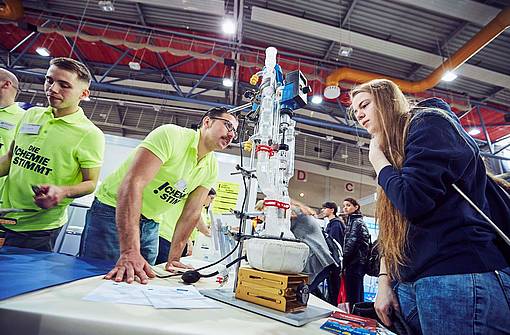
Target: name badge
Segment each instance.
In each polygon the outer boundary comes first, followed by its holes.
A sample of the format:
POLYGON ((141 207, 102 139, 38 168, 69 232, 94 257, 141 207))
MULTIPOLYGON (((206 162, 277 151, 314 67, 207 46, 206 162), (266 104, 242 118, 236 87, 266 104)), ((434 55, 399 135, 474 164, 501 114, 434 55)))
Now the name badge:
POLYGON ((15 125, 11 123, 4 121, 0 121, 0 128, 8 130, 13 130, 11 129, 15 128, 15 125))
POLYGON ((39 134, 39 133, 41 126, 42 125, 34 124, 23 124, 20 129, 20 133, 23 134, 39 134))
POLYGON ((175 188, 179 191, 184 191, 187 185, 186 181, 183 179, 179 180, 175 185, 175 188))

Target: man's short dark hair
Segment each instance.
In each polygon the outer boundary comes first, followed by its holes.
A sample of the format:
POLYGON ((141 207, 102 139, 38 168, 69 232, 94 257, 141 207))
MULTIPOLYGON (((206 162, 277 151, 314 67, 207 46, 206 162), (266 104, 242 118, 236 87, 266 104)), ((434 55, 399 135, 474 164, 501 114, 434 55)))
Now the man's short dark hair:
POLYGON ((203 115, 203 116, 200 122, 199 127, 201 127, 203 123, 203 121, 205 117, 216 118, 220 118, 224 115, 222 114, 228 114, 234 116, 237 120, 237 116, 233 114, 228 113, 228 110, 230 110, 226 107, 214 107, 210 109, 203 115))
POLYGON ((92 79, 92 75, 86 66, 82 63, 71 58, 63 57, 59 57, 51 60, 49 65, 53 65, 61 69, 64 69, 71 72, 76 73, 79 80, 85 82, 90 85, 92 79))
POLYGON ((338 211, 338 207, 336 203, 334 202, 325 202, 322 206, 322 208, 327 208, 332 209, 334 210, 333 214, 336 216, 338 211))

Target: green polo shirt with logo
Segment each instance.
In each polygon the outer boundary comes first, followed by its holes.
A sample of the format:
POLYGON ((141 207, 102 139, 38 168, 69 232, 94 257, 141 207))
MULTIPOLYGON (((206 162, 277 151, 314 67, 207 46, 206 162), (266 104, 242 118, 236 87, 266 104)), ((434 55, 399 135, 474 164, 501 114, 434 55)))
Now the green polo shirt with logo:
MULTIPOLYGON (((200 133, 201 132, 171 124, 167 124, 159 127, 152 131, 138 147, 148 149, 161 160, 162 164, 157 174, 144 188, 142 196, 142 214, 147 218, 158 221, 164 212, 165 222, 160 227, 160 236, 163 231, 163 237, 167 236, 168 226, 173 233, 172 225, 174 226, 181 214, 188 195, 200 186, 210 189, 216 181, 218 172, 218 164, 213 152, 209 153, 197 162, 200 133)), ((96 195, 99 201, 105 204, 116 207, 118 189, 131 165, 137 150, 135 150, 119 168, 104 180, 96 195)))
MULTIPOLYGON (((171 242, 177 221, 174 214, 171 210, 170 212, 166 212, 161 215, 156 221, 160 223, 160 228, 159 235, 164 238, 168 241, 171 242)), ((210 218, 206 208, 204 207, 201 213, 201 218, 206 225, 210 226, 210 218)), ((190 240, 194 242, 200 232, 196 227, 192 232, 190 236, 190 240)))
MULTIPOLYGON (((20 120, 23 116, 25 112, 17 103, 15 103, 0 109, 0 156, 5 155, 8 151, 10 147, 11 143, 14 138, 16 127, 20 120)), ((0 195, 4 184, 5 177, 0 177, 0 195)))
POLYGON ((7 215, 18 220, 16 225, 9 225, 9 229, 17 231, 29 231, 54 229, 63 226, 67 221, 67 207, 74 200, 66 197, 56 206, 50 209, 41 209, 34 203, 31 185, 50 184, 60 186, 76 185, 83 181, 81 169, 101 167, 104 153, 105 140, 102 131, 93 124, 85 115, 81 107, 75 113, 61 117, 55 118, 51 108, 35 107, 29 109, 24 115, 17 126, 14 140, 15 145, 13 151, 9 173, 6 179, 3 194, 2 208, 32 209, 36 212, 14 213, 7 215))

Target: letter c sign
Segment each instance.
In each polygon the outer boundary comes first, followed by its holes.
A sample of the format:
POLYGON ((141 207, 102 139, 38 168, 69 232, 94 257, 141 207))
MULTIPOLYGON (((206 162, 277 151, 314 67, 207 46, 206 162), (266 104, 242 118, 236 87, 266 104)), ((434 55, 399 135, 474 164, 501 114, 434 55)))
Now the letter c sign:
POLYGON ((354 190, 354 185, 352 183, 348 182, 345 185, 345 190, 348 192, 352 193, 354 190))

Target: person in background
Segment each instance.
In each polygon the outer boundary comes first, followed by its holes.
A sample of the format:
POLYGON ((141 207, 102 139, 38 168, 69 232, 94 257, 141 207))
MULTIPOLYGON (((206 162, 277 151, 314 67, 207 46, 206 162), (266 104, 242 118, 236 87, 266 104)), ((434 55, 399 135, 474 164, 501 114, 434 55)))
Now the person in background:
MULTIPOLYGON (((185 249, 186 253, 182 256, 189 256, 193 255, 193 250, 196 245, 197 238, 199 234, 201 234, 209 238, 211 237, 211 212, 208 210, 212 210, 211 204, 214 199, 216 195, 216 191, 212 188, 211 188, 205 201, 201 212, 201 216, 198 222, 196 227, 191 234, 185 249)), ((168 246, 167 254, 170 247, 170 243, 165 240, 168 246)), ((160 251, 161 249, 161 235, 160 237, 160 251)), ((158 259, 160 256, 158 253, 158 259)))
MULTIPOLYGON (((15 102, 19 89, 19 82, 16 76, 11 72, 5 69, 0 68, 0 156, 5 154, 8 152, 15 133, 16 127, 18 123, 25 111, 15 102)), ((0 231, 0 246, 3 245, 5 233, 1 228, 0 231)), ((2 192, 5 176, 0 179, 0 198, 2 192)))
POLYGON ((322 283, 337 266, 331 254, 318 221, 315 217, 316 213, 313 209, 295 200, 291 199, 292 216, 291 217, 291 230, 295 237, 301 240, 309 246, 310 252, 305 267, 304 272, 308 274, 309 278, 309 288, 311 293, 323 300, 328 301, 317 287, 322 283))
POLYGON ((5 228, 5 245, 47 251, 52 251, 59 233, 68 220, 67 209, 74 199, 94 192, 97 184, 103 160, 105 141, 103 132, 89 120, 79 104, 90 95, 89 88, 92 76, 84 64, 70 58, 59 57, 52 59, 45 76, 44 89, 48 102, 48 107, 32 107, 24 113, 16 128, 14 139, 7 153, 0 158, 0 176, 6 176, 2 196, 2 208, 32 209, 32 212, 11 213, 6 216, 17 220, 17 224, 5 228))
POLYGON ((351 308, 355 303, 364 301, 364 295, 363 280, 365 272, 365 267, 366 257, 368 253, 369 236, 369 232, 364 222, 361 212, 360 206, 356 200, 352 198, 345 198, 343 203, 341 216, 346 224, 344 243, 343 241, 344 273, 345 287, 347 300, 351 308))
POLYGON ((197 228, 195 232, 199 232, 208 237, 211 237, 211 220, 212 204, 216 196, 216 192, 214 188, 211 188, 205 201, 203 207, 201 214, 201 219, 197 225, 197 228))
MULTIPOLYGON (((19 90, 19 82, 16 76, 11 72, 5 69, 0 68, 0 156, 5 154, 8 152, 15 135, 16 127, 25 112, 15 101, 19 90)), ((0 179, 0 195, 5 180, 5 176, 0 179)))
POLYGON ((369 158, 377 175, 378 191, 376 211, 380 229, 378 240, 382 256, 375 307, 377 314, 386 325, 390 325, 392 315, 399 311, 416 334, 510 334, 510 267, 505 257, 509 253, 497 245, 497 234, 478 212, 454 189, 453 183, 495 222, 507 225, 510 211, 494 211, 494 206, 502 209, 509 204, 502 200, 498 202, 491 196, 495 184, 488 177, 478 146, 462 127, 458 118, 444 101, 436 98, 427 99, 411 107, 399 87, 391 80, 377 79, 351 89, 352 109, 357 120, 371 135, 369 158))
MULTIPOLYGON (((341 220, 337 217, 338 207, 335 202, 325 202, 322 207, 320 216, 328 219, 328 223, 326 227, 325 232, 338 242, 341 246, 343 244, 345 227, 341 220)), ((341 268, 338 266, 331 266, 327 279, 328 295, 327 301, 331 304, 337 307, 338 303, 338 297, 341 281, 341 268)))

